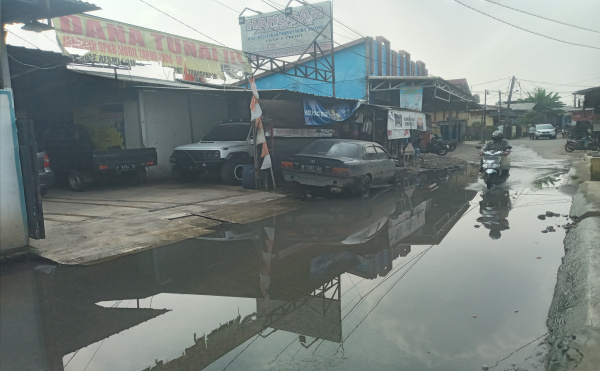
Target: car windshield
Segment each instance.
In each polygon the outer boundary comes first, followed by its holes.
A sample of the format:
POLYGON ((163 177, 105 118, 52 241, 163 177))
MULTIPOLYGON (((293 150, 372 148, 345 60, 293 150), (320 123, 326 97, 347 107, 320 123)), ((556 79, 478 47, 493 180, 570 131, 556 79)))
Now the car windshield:
POLYGON ((222 124, 214 127, 203 139, 203 141, 246 141, 250 127, 248 124, 222 124))
POLYGON ((541 124, 536 126, 536 129, 553 129, 554 127, 550 124, 541 124))
POLYGON ((331 141, 315 141, 304 148, 300 153, 306 155, 315 155, 331 157, 337 157, 356 158, 359 152, 360 145, 353 143, 347 143, 331 141))

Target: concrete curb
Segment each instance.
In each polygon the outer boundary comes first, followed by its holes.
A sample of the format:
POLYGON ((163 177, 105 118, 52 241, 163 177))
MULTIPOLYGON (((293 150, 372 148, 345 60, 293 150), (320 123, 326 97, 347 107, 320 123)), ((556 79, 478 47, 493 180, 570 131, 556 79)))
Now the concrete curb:
POLYGON ((586 181, 580 184, 573 198, 570 216, 576 224, 567 234, 564 241, 565 251, 563 262, 559 268, 553 301, 548 316, 549 335, 547 341, 551 348, 548 355, 547 369, 553 371, 562 370, 597 371, 600 363, 600 183, 586 181))

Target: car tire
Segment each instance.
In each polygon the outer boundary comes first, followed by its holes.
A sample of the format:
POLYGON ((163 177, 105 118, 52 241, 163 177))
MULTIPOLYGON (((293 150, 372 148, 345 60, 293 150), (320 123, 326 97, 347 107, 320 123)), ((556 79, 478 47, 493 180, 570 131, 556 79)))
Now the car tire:
POLYGON ((243 171, 244 165, 248 162, 238 158, 234 158, 227 161, 221 168, 221 177, 224 182, 229 185, 240 185, 242 182, 243 171))
POLYGON ((69 189, 76 192, 82 192, 88 189, 91 184, 90 182, 84 182, 84 174, 77 170, 73 169, 68 172, 67 179, 69 189))
POLYGON ((557 139, 557 136, 553 136, 549 138, 552 139, 554 140, 557 139))

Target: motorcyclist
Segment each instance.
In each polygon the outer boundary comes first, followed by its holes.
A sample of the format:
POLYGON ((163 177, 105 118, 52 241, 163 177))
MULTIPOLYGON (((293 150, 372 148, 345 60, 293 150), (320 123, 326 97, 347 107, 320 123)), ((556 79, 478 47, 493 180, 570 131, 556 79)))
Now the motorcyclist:
POLYGON ((494 131, 492 135, 492 140, 487 142, 480 152, 482 154, 486 151, 503 151, 502 155, 507 155, 510 153, 508 149, 510 146, 509 142, 504 137, 501 131, 494 131))
MULTIPOLYGON (((487 142, 478 154, 482 156, 484 152, 489 151, 502 151, 502 156, 508 156, 510 153, 510 145, 508 141, 504 137, 501 131, 497 130, 492 133, 492 140, 487 142)), ((509 168, 504 169, 507 176, 509 173, 509 168)))

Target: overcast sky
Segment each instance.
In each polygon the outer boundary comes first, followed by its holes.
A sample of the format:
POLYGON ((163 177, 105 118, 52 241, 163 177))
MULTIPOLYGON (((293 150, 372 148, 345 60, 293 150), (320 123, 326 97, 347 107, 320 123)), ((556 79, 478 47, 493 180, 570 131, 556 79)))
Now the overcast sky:
MULTIPOLYGON (((517 77, 516 98, 523 97, 537 86, 559 93, 565 102, 572 104, 572 91, 600 85, 600 0, 395 0, 333 0, 333 17, 358 32, 351 31, 338 23, 334 24, 335 42, 341 44, 363 36, 383 36, 390 40, 392 49, 409 51, 412 59, 425 61, 430 74, 446 79, 467 78, 474 93, 482 94, 485 89, 507 93, 511 75, 517 77), (585 30, 531 16, 524 12, 595 31, 585 30), (545 36, 536 35, 509 25, 504 22, 545 36), (523 11, 517 11, 495 4, 490 1, 523 11), (586 47, 567 43, 591 46, 586 47)), ((238 14, 246 7, 265 12, 275 11, 266 3, 270 1, 282 8, 287 0, 144 0, 201 32, 233 48, 241 49, 241 41, 238 14)), ((103 9, 90 14, 208 42, 213 41, 159 12, 138 0, 87 0, 103 9)), ((21 30, 19 26, 9 26, 8 43, 33 48, 32 44, 43 49, 58 51, 53 31, 37 34, 21 30), (30 42, 17 38, 14 34, 30 42)))

